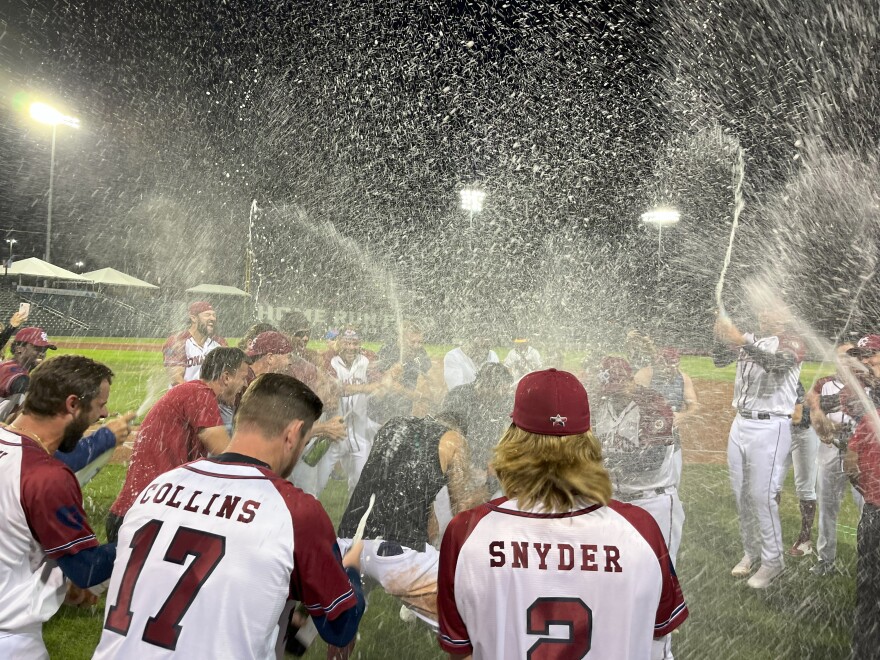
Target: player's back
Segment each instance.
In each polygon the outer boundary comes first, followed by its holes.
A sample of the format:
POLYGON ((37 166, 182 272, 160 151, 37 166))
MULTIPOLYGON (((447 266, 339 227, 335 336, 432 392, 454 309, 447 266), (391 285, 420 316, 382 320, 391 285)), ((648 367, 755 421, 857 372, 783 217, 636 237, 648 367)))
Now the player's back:
POLYGON ((319 504, 270 471, 256 465, 200 460, 163 474, 146 487, 127 514, 119 535, 118 552, 108 592, 104 631, 94 658, 166 658, 174 651, 184 658, 274 658, 280 620, 289 600, 294 553, 293 513, 308 526, 310 508, 319 504))
POLYGON ((659 530, 648 514, 626 504, 598 505, 565 514, 542 514, 517 510, 514 502, 500 499, 459 515, 448 527, 441 551, 440 581, 441 645, 450 652, 466 653, 472 647, 474 658, 552 657, 580 658, 635 659, 650 658, 652 637, 669 633, 688 615, 659 530), (454 584, 454 605, 447 600, 449 583, 454 584))

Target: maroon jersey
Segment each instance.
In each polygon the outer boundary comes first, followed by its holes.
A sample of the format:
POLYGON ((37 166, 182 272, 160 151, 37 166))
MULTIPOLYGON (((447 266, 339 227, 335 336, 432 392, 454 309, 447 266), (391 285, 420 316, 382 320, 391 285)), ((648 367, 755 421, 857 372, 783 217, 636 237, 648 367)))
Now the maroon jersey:
POLYGON ((14 360, 8 360, 0 363, 0 398, 6 398, 12 395, 11 389, 13 384, 17 379, 28 376, 28 372, 24 369, 14 360))
POLYGON ((208 452, 197 435, 201 429, 223 426, 216 395, 204 381, 196 380, 179 385, 171 389, 154 405, 143 422, 135 442, 130 464, 122 490, 111 508, 111 512, 121 517, 127 512, 138 493, 157 476, 190 461, 208 456, 208 452))

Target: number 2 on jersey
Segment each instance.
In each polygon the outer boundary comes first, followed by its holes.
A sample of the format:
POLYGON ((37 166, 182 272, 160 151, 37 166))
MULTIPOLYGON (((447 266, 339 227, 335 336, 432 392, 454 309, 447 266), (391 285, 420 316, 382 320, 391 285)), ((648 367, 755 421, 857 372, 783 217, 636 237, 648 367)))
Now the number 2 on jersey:
MULTIPOLYGON (((148 619, 142 637, 144 642, 174 651, 182 628, 180 622, 193 602, 201 588, 225 555, 226 537, 186 527, 180 527, 175 534, 164 555, 163 560, 182 566, 191 554, 194 558, 180 578, 156 615, 148 619)), ((105 629, 127 636, 132 622, 133 614, 131 607, 134 591, 143 568, 163 525, 162 521, 152 520, 135 531, 130 544, 132 551, 122 577, 116 603, 109 608, 105 629)))
POLYGON ((568 638, 541 638, 528 650, 527 660, 578 660, 585 657, 591 648, 592 610, 578 598, 537 598, 527 610, 527 634, 532 635, 549 635, 551 625, 568 626, 568 638))

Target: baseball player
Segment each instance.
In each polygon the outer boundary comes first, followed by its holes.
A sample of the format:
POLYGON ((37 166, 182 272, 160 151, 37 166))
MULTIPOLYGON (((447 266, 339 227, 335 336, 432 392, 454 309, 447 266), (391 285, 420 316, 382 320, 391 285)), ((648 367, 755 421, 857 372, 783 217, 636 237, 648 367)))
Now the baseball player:
POLYGON ((499 359, 495 351, 491 350, 489 339, 482 337, 476 337, 448 352, 444 357, 444 380, 449 391, 461 385, 473 382, 476 378, 478 372, 482 365, 489 362, 498 363, 499 359))
MULTIPOLYGON (((597 372, 600 385, 598 405, 594 405, 594 432, 601 444, 605 465, 613 484, 613 495, 616 500, 630 503, 650 513, 660 529, 674 566, 681 540, 685 515, 677 490, 677 478, 675 459, 673 412, 661 394, 635 384, 630 364, 624 358, 608 356, 601 360, 597 372)), ((672 660, 671 639, 668 635, 655 641, 652 657, 656 659, 672 660)))
POLYGON ((805 391, 802 384, 798 381, 796 403, 791 422, 791 451, 786 461, 785 472, 788 473, 788 466, 793 464, 796 493, 798 497, 802 524, 800 533, 792 546, 788 551, 789 556, 802 557, 812 553, 811 535, 816 511, 817 452, 820 442, 816 431, 812 428, 810 410, 804 403, 805 391))
POLYGON ((789 316, 782 304, 759 311, 758 318, 761 336, 740 332, 726 314, 718 314, 714 329, 717 342, 713 352, 715 366, 720 367, 736 360, 737 367, 732 406, 737 410, 729 435, 728 458, 731 482, 738 508, 744 555, 731 572, 734 577, 748 577, 759 558, 762 566, 747 582, 751 588, 766 588, 784 571, 783 544, 777 498, 785 475, 785 462, 791 447, 791 416, 797 397, 797 386, 804 354, 804 346, 800 339, 786 332, 789 316))
POLYGON ((441 489, 448 488, 453 511, 457 513, 489 498, 484 488, 472 488, 468 467, 467 444, 459 431, 462 421, 453 413, 445 411, 434 417, 396 417, 385 424, 376 435, 370 455, 340 523, 338 531, 340 550, 345 551, 350 545, 358 524, 368 507, 371 496, 375 494, 375 504, 366 524, 364 548, 361 558, 364 574, 382 586, 388 593, 401 599, 410 611, 436 629, 437 623, 437 573, 439 553, 431 543, 431 506, 441 489))
MULTIPOLYGON (((837 523, 840 506, 848 481, 844 468, 844 459, 856 422, 848 408, 841 404, 841 395, 844 391, 844 384, 838 373, 818 380, 804 398, 811 411, 811 419, 821 442, 817 452, 818 474, 817 480, 818 510, 818 534, 816 552, 819 560, 811 569, 812 574, 821 577, 837 574, 835 565, 837 545, 837 523)), ((860 340, 858 348, 846 343, 838 348, 838 359, 844 361, 857 360, 870 369, 872 362, 877 362, 880 355, 880 335, 868 335, 860 340)), ((863 497, 855 488, 851 488, 853 500, 861 513, 864 502, 863 497)))
POLYGON ((523 376, 542 367, 542 360, 538 351, 531 345, 527 337, 515 337, 513 340, 513 347, 508 353, 503 363, 513 375, 514 382, 518 382, 523 376))
POLYGON ((456 516, 448 526, 441 545, 438 590, 441 647, 453 656, 471 655, 475 658, 577 658, 588 657, 642 660, 651 656, 652 638, 667 635, 687 618, 688 612, 663 537, 652 516, 637 507, 611 500, 611 482, 602 463, 601 447, 590 431, 590 407, 585 389, 572 374, 552 369, 526 374, 517 387, 511 425, 496 448, 493 464, 506 495, 456 516))
POLYGON ((673 412, 673 422, 674 448, 673 461, 675 472, 675 483, 678 488, 680 484, 683 462, 680 433, 680 424, 682 419, 695 415, 699 409, 699 403, 691 378, 680 369, 680 353, 676 348, 666 347, 656 353, 652 364, 639 370, 633 378, 636 384, 652 389, 662 395, 673 412))
POLYGON ((205 356, 217 347, 227 346, 226 339, 215 335, 216 323, 216 314, 211 304, 207 302, 201 301, 191 303, 188 309, 190 324, 188 329, 169 337, 163 347, 164 364, 171 386, 198 379, 205 356))
POLYGON ((84 589, 101 583, 109 577, 116 549, 114 544, 99 545, 84 511, 81 490, 73 473, 53 456, 55 451, 71 451, 86 429, 107 413, 106 407, 113 373, 108 367, 81 356, 62 356, 39 365, 31 374, 30 390, 21 413, 12 424, 0 429, 0 591, 0 658, 36 660, 49 659, 42 638, 42 624, 59 610, 66 592, 65 577, 84 589))
POLYGON ((211 353, 204 364, 205 378, 183 384, 172 388, 160 398, 146 416, 135 441, 129 467, 122 487, 107 516, 106 523, 108 540, 115 540, 123 518, 147 484, 159 475, 190 461, 223 452, 230 441, 220 413, 218 401, 232 406, 244 387, 249 373, 244 352, 237 348, 224 347, 211 353))
POLYGON ((237 411, 235 434, 226 451, 213 458, 198 460, 160 475, 143 489, 126 515, 120 531, 120 548, 109 585, 103 631, 94 658, 213 658, 280 658, 286 628, 295 600, 303 603, 325 642, 345 646, 355 635, 364 606, 358 562, 359 546, 341 562, 331 522, 319 502, 295 488, 285 479, 300 455, 312 423, 322 412, 321 400, 298 380, 283 374, 263 374, 249 386, 237 411))

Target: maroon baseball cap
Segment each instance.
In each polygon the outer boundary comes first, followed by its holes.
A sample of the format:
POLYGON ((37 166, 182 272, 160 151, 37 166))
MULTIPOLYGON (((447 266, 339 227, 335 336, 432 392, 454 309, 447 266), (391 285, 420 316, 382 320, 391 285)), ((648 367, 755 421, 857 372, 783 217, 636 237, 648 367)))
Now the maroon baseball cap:
POLYGON ((36 327, 27 327, 19 330, 16 334, 14 340, 16 342, 29 344, 39 348, 45 348, 54 350, 58 347, 50 342, 46 332, 42 328, 36 327))
POLYGON ((529 373, 520 380, 516 390, 512 420, 517 427, 529 432, 542 435, 563 436, 577 435, 590 430, 590 412, 588 396, 583 386, 572 373, 550 369, 529 373))
POLYGON ((856 348, 860 349, 860 352, 865 353, 873 353, 880 352, 880 335, 874 334, 863 336, 857 343, 856 348))
POLYGON ((598 379, 603 387, 610 389, 618 388, 632 378, 633 374, 631 366, 628 361, 623 358, 614 356, 607 356, 601 360, 598 371, 598 379))
POLYGON ((198 301, 190 304, 188 310, 188 314, 192 316, 196 316, 201 313, 214 310, 213 306, 209 302, 203 301, 198 301))
POLYGON ((290 342, 282 333, 275 331, 267 331, 256 336, 250 343, 246 351, 246 355, 251 358, 269 354, 276 354, 281 355, 291 353, 293 348, 290 342))

